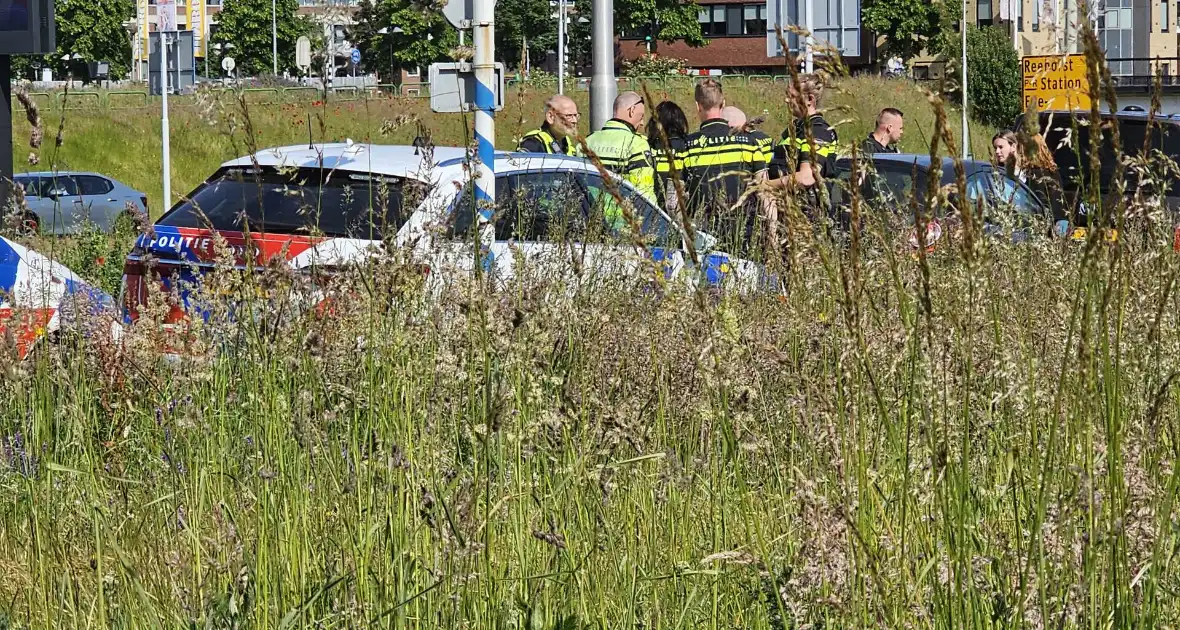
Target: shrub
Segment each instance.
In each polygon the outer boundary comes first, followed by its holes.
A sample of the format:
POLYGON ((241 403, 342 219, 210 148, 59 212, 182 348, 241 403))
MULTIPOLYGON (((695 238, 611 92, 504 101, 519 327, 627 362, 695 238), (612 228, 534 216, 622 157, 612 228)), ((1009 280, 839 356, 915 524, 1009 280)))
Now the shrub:
MULTIPOLYGON (((979 121, 996 126, 1009 126, 1021 111, 1022 81, 1019 64, 1019 57, 1009 37, 1003 29, 992 27, 976 28, 971 26, 967 32, 968 60, 968 93, 970 110, 979 121)), ((960 77, 961 44, 956 40, 948 46, 950 78, 954 83, 956 92, 962 87, 958 85, 960 77)))
POLYGON ((623 75, 631 78, 647 76, 656 76, 670 74, 681 74, 686 67, 686 61, 682 59, 654 54, 645 54, 634 60, 624 61, 623 75))

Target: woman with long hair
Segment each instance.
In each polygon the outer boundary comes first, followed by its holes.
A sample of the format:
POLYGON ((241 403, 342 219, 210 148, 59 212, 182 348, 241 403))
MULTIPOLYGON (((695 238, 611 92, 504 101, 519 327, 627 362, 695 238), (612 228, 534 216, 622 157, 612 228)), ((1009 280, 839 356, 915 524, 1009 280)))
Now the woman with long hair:
POLYGON ((678 173, 682 171, 683 165, 680 156, 685 148, 685 138, 688 134, 688 120, 683 110, 674 102, 666 100, 656 105, 654 114, 649 118, 646 128, 646 133, 655 163, 657 178, 656 193, 664 209, 671 214, 677 211, 677 198, 675 184, 671 176, 673 165, 678 173))
POLYGON ((995 134, 992 139, 993 156, 996 164, 1012 177, 1021 181, 1026 181, 1026 175, 1024 171, 1022 155, 1016 133, 1010 130, 1003 130, 995 134))

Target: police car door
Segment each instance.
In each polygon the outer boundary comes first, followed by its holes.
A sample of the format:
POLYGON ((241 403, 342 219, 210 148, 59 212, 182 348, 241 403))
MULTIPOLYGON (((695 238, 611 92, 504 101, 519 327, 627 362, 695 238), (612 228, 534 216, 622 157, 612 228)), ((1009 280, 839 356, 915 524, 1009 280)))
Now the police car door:
POLYGON ((556 281, 568 283, 579 276, 579 262, 572 254, 575 246, 586 239, 588 207, 585 191, 569 169, 541 169, 517 173, 510 176, 512 195, 499 209, 501 216, 497 223, 496 241, 506 245, 504 254, 509 255, 513 281, 530 286, 549 285, 556 281))
POLYGON ((579 177, 586 189, 590 207, 587 236, 579 253, 585 268, 593 272, 592 276, 616 283, 647 283, 658 273, 668 280, 678 277, 685 266, 683 253, 680 248, 681 233, 671 219, 665 215, 648 199, 623 180, 610 187, 598 173, 585 172, 579 177), (631 213, 631 219, 618 222, 611 217, 620 214, 631 213), (633 234, 632 225, 638 226, 639 235, 633 234), (623 202, 621 206, 615 192, 623 202))

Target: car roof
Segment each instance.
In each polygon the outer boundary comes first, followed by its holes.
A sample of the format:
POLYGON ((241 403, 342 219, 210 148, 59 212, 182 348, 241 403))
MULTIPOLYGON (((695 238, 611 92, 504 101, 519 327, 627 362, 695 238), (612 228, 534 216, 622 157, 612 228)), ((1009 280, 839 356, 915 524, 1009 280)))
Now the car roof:
MULTIPOLYGON (((264 149, 252 155, 245 156, 223 163, 221 168, 254 166, 318 168, 379 174, 425 180, 437 169, 448 170, 460 170, 471 158, 466 148, 458 147, 432 147, 429 152, 411 145, 384 145, 365 143, 344 142, 309 145, 304 144, 264 149)), ((498 151, 495 155, 495 168, 497 172, 516 172, 526 170, 558 168, 583 171, 597 171, 591 162, 579 157, 559 155, 508 152, 498 151)))
MULTIPOLYGON (((919 168, 926 169, 930 168, 932 161, 928 154, 896 153, 880 153, 872 155, 872 162, 877 163, 889 163, 916 164, 919 168)), ((983 160, 968 159, 962 160, 966 173, 971 174, 984 170, 989 170, 993 167, 990 162, 983 160)), ((944 173, 948 171, 953 172, 954 158, 943 155, 941 167, 944 173)), ((851 163, 851 158, 841 158, 839 162, 843 165, 851 163)))
POLYGON ((84 171, 35 171, 15 173, 13 177, 48 176, 74 176, 83 175, 103 177, 103 178, 118 182, 113 178, 99 173, 84 171))
MULTIPOLYGON (((1104 119, 1117 119, 1121 121, 1139 121, 1146 122, 1150 120, 1161 123, 1180 124, 1180 113, 1172 114, 1157 112, 1125 110, 1120 110, 1115 112, 1103 111, 1099 112, 1099 116, 1104 119)), ((1089 119, 1090 111, 1058 110, 1039 111, 1040 118, 1044 119, 1051 116, 1055 119, 1059 118, 1065 120, 1074 117, 1081 119, 1089 119)), ((1020 114, 1011 128, 1015 129, 1019 128, 1026 114, 1020 114)))

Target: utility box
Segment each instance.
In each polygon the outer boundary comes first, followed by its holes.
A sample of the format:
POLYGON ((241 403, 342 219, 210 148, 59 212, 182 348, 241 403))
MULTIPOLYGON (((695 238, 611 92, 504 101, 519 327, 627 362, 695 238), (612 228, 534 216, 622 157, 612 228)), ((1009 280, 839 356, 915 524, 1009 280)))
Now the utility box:
POLYGON ((105 80, 109 78, 110 70, 110 66, 109 62, 102 61, 88 62, 88 76, 90 80, 105 80))
MULTIPOLYGON (((476 84, 474 65, 468 62, 440 63, 431 64, 429 71, 430 98, 432 111, 438 113, 454 113, 475 111, 475 100, 476 84)), ((494 111, 500 111, 504 108, 505 77, 503 63, 496 62, 494 70, 494 79, 492 88, 494 92, 494 111)))
MULTIPOLYGON (((196 68, 194 52, 194 39, 192 30, 168 33, 168 54, 167 58, 168 84, 171 94, 183 93, 191 89, 196 80, 196 68)), ((151 95, 161 96, 160 63, 160 32, 149 33, 149 86, 151 95)))

